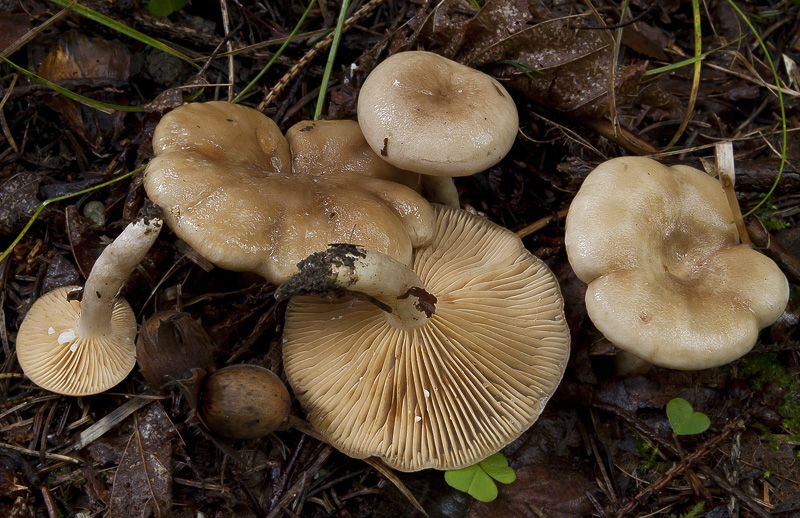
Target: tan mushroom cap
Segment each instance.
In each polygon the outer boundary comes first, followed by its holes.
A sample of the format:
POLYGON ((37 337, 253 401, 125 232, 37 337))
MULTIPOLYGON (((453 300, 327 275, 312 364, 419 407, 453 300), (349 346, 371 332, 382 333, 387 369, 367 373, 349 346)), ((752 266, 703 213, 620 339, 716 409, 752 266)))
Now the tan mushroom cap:
POLYGON ((293 170, 316 176, 329 175, 358 175, 387 180, 405 185, 419 191, 421 182, 419 173, 399 169, 379 157, 368 144, 358 123, 353 120, 319 120, 297 122, 285 134, 291 150, 293 170))
POLYGON ((66 300, 69 293, 80 288, 77 285, 55 289, 39 298, 29 311, 17 335, 17 356, 22 369, 33 382, 44 389, 69 396, 81 396, 105 391, 122 381, 135 366, 135 339, 137 328, 136 318, 129 304, 123 298, 117 298, 112 311, 111 333, 92 337, 76 336, 76 330, 81 312, 81 301, 66 300))
POLYGON ((512 147, 518 128, 518 115, 514 101, 502 85, 492 77, 433 53, 421 51, 396 53, 378 65, 365 80, 358 97, 358 121, 369 144, 381 157, 399 168, 437 176, 466 176, 482 171, 500 161, 512 147))
POLYGON ((571 205, 566 223, 566 244, 569 260, 577 276, 588 284, 586 302, 588 314, 598 329, 615 345, 659 366, 690 370, 714 367, 730 362, 747 353, 756 342, 759 330, 775 321, 783 312, 789 296, 788 281, 775 263, 760 253, 739 244, 732 214, 720 183, 701 171, 685 166, 668 167, 648 158, 626 157, 610 160, 600 165, 587 177, 571 205))
POLYGON ((144 183, 148 196, 165 210, 164 219, 173 231, 204 257, 225 269, 256 272, 272 283, 280 283, 296 272, 296 263, 314 252, 325 249, 329 243, 342 242, 358 244, 378 250, 407 263, 411 260, 412 248, 429 242, 433 225, 433 212, 422 196, 406 186, 382 179, 348 173, 317 175, 312 172, 293 170, 289 145, 273 121, 256 110, 224 102, 185 105, 167 114, 156 128, 153 140, 155 156, 147 168, 144 183))
POLYGON ((286 375, 311 423, 337 448, 355 458, 378 456, 395 469, 413 471, 427 468, 452 469, 474 464, 505 446, 533 424, 561 380, 569 355, 569 333, 563 311, 563 301, 556 279, 544 263, 527 251, 514 233, 464 211, 437 205, 436 236, 431 244, 416 251, 412 268, 437 299, 435 313, 422 326, 406 331, 390 324, 386 314, 367 301, 351 296, 331 302, 308 296, 292 298, 287 310, 283 350, 286 375))

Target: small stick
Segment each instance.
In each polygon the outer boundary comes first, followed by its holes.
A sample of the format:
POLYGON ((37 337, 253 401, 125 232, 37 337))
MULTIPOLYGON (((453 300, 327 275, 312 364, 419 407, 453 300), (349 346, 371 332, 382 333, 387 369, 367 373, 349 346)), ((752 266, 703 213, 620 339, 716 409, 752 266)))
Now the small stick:
POLYGON ((732 143, 728 141, 716 144, 715 149, 718 175, 732 212, 738 233, 740 238, 741 244, 752 247, 752 245, 744 222, 739 204, 735 194, 735 170, 732 143))
MULTIPOLYGON (((266 108, 285 88, 299 73, 303 68, 321 52, 327 48, 333 41, 336 31, 333 31, 319 41, 274 85, 265 98, 257 107, 258 111, 263 112, 266 108)), ((352 16, 344 22, 341 33, 346 32, 350 27, 369 14, 381 4, 385 0, 371 0, 363 6, 352 16)))

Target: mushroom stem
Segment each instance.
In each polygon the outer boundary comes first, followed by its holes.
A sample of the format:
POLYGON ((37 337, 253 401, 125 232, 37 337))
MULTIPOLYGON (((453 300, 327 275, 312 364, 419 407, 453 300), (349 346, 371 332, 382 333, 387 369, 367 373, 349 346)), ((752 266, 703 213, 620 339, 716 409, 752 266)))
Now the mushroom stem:
POLYGON ((435 311, 436 297, 429 293, 418 275, 403 263, 383 253, 355 245, 337 244, 325 251, 313 254, 298 264, 300 272, 281 285, 274 295, 278 301, 301 295, 332 296, 343 290, 366 295, 370 301, 386 312, 387 321, 393 325, 407 330, 422 326, 435 311))
POLYGON ((161 217, 146 216, 129 224, 123 231, 101 254, 95 263, 87 279, 84 289, 81 307, 81 314, 76 327, 77 336, 88 337, 110 335, 114 299, 123 284, 146 254, 156 240, 162 225, 161 217))

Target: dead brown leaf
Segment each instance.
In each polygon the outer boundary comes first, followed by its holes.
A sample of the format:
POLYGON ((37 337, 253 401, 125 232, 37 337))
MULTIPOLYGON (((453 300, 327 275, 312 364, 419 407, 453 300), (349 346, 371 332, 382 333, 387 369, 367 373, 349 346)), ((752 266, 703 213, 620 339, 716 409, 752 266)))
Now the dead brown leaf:
POLYGON ((516 470, 517 480, 510 486, 501 487, 498 498, 490 503, 477 502, 470 510, 469 518, 493 518, 502 516, 522 518, 537 518, 544 516, 551 518, 573 518, 589 516, 594 509, 587 495, 597 491, 597 485, 581 473, 573 471, 566 465, 558 466, 530 465, 516 470))
POLYGON ((7 179, 0 186, 0 235, 5 235, 20 231, 33 214, 40 203, 37 197, 38 188, 43 175, 33 172, 22 172, 7 179))
POLYGON ((107 518, 135 516, 141 518, 166 516, 172 503, 172 456, 176 434, 172 423, 164 411, 160 403, 156 401, 133 415, 134 425, 124 452, 116 471, 107 518))

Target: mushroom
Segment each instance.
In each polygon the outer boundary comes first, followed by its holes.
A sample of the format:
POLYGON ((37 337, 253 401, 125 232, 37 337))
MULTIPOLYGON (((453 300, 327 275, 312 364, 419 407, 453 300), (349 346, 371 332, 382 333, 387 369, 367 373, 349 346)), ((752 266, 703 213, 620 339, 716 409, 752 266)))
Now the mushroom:
POLYGON ((518 116, 515 103, 503 86, 493 78, 483 73, 433 53, 421 51, 408 51, 392 55, 376 67, 365 80, 358 97, 358 120, 367 142, 383 159, 400 168, 428 175, 449 177, 470 175, 484 170, 500 161, 512 147, 518 128, 518 116))
POLYGON ((690 370, 714 367, 728 363, 747 353, 755 344, 760 329, 771 324, 783 313, 789 294, 788 281, 774 262, 755 250, 739 244, 733 216, 720 183, 702 171, 681 165, 669 167, 647 158, 625 157, 604 162, 588 175, 572 203, 566 221, 566 248, 569 260, 577 276, 588 284, 585 300, 588 314, 595 326, 616 346, 658 366, 690 370))
POLYGON ((211 431, 225 437, 236 439, 252 439, 265 436, 275 430, 287 418, 290 407, 290 396, 287 389, 278 376, 266 368, 254 365, 234 365, 217 370, 205 379, 197 414, 201 422, 211 431))
POLYGON ((129 304, 117 294, 121 287, 153 244, 163 223, 160 216, 148 214, 129 225, 101 254, 95 263, 87 279, 81 300, 77 300, 78 286, 62 287, 48 293, 36 300, 28 312, 18 332, 16 344, 17 357, 24 372, 33 382, 44 389, 64 395, 79 396, 100 393, 114 386, 124 379, 135 365, 135 340, 137 329, 136 317, 129 304))
POLYGON ((508 444, 534 423, 563 376, 569 353, 569 333, 563 311, 563 301, 556 279, 544 263, 525 249, 517 235, 467 211, 436 205, 436 232, 431 244, 416 250, 411 268, 379 252, 349 245, 337 245, 300 263, 300 273, 278 288, 276 298, 292 298, 287 308, 283 339, 284 368, 288 380, 312 424, 330 443, 353 458, 380 456, 388 465, 406 472, 428 468, 454 469, 474 464, 508 444), (349 292, 336 300, 325 300, 316 295, 339 294, 349 292))
POLYGON ((420 174, 400 169, 381 159, 369 146, 357 122, 353 120, 319 120, 298 122, 287 130, 286 137, 291 150, 293 170, 314 176, 335 175, 358 175, 387 180, 405 185, 418 191, 420 186, 420 174))
POLYGON ((255 272, 271 283, 280 283, 297 272, 296 263, 314 252, 323 250, 332 242, 351 242, 384 252, 407 264, 411 261, 412 248, 428 243, 432 234, 433 214, 428 202, 410 187, 355 171, 332 168, 304 170, 293 169, 290 146, 273 121, 254 109, 224 102, 187 104, 167 114, 156 128, 153 140, 155 156, 145 172, 144 185, 149 197, 165 209, 165 221, 177 235, 208 260, 228 270, 255 272))

